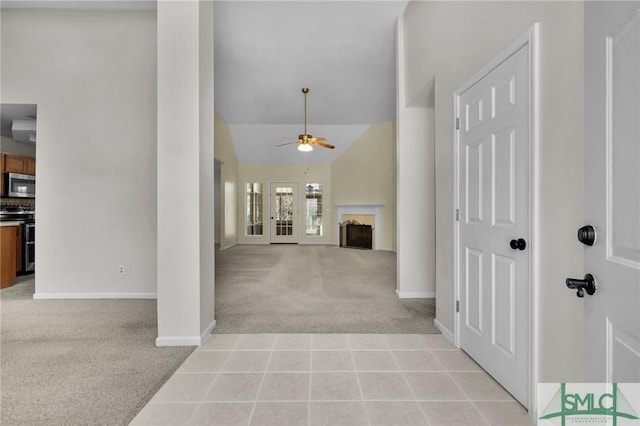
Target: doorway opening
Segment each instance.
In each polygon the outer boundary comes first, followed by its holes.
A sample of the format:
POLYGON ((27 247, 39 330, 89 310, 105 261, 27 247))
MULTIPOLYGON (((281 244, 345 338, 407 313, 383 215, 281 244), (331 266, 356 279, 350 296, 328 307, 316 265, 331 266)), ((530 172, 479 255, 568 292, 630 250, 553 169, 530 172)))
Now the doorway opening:
POLYGON ((0 109, 0 130, 2 141, 0 145, 0 216, 2 237, 0 289, 19 285, 17 291, 32 296, 35 292, 35 240, 36 170, 37 104, 1 104, 0 109))

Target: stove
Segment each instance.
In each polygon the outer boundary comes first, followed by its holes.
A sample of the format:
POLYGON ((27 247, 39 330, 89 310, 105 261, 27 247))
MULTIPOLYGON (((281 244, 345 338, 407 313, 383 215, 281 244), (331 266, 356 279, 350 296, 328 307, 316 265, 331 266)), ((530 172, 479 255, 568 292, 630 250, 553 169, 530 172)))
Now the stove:
POLYGON ((34 221, 35 217, 35 211, 32 207, 10 206, 2 206, 0 209, 0 221, 34 221))

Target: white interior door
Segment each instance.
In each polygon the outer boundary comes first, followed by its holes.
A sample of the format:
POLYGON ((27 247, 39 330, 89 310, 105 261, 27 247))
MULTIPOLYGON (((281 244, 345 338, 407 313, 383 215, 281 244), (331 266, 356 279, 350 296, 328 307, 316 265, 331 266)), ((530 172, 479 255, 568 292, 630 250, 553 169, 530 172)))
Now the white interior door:
POLYGON ((270 188, 271 212, 271 223, 270 227, 271 231, 271 243, 298 243, 297 224, 298 209, 297 200, 297 183, 286 182, 288 183, 272 183, 270 188))
POLYGON ((529 402, 529 380, 530 240, 530 112, 531 80, 529 43, 508 54, 504 61, 468 85, 457 96, 459 122, 458 137, 458 171, 459 219, 458 227, 459 345, 526 407, 529 402))
POLYGON ((640 50, 640 1, 628 2, 585 2, 585 221, 594 227, 596 234, 595 244, 584 248, 585 273, 594 275, 598 287, 596 295, 584 295, 585 319, 585 352, 586 382, 640 382, 640 50))

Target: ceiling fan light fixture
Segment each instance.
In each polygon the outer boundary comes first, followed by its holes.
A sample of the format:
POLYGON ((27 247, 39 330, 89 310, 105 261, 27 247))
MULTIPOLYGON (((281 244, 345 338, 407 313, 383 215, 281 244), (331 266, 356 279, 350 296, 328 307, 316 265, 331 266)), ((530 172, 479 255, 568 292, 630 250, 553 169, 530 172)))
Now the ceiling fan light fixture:
POLYGON ((312 145, 320 146, 321 147, 330 149, 334 149, 335 147, 327 143, 325 138, 321 137, 314 137, 310 134, 307 133, 307 94, 310 90, 307 88, 301 88, 302 92, 304 95, 304 133, 298 135, 298 140, 296 141, 289 142, 276 145, 276 147, 293 144, 298 144, 297 149, 302 152, 308 152, 313 151, 312 145))

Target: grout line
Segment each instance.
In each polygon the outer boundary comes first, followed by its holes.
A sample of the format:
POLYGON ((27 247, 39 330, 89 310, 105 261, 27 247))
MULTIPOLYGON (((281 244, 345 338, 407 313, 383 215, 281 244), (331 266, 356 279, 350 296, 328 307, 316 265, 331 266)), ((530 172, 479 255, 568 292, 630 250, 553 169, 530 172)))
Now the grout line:
MULTIPOLYGON (((179 371, 187 361, 191 359, 191 358, 196 352, 194 351, 183 363, 174 373, 170 378, 171 378, 177 375, 198 374, 217 374, 221 372, 223 367, 227 361, 230 355, 231 351, 225 351, 228 352, 227 356, 223 360, 222 364, 218 370, 208 370, 186 371, 179 371)), ((203 352, 199 351, 198 353, 203 352)))
POLYGON ((445 373, 454 384, 460 391, 466 399, 466 401, 472 401, 469 397, 468 395, 457 382, 451 375, 451 372, 445 372, 445 373))
POLYGON ((202 402, 200 402, 196 408, 190 416, 189 415, 186 423, 188 424, 191 424, 192 419, 194 418, 197 412, 202 405, 202 402))
POLYGON ((312 362, 312 353, 313 352, 309 351, 309 384, 308 405, 308 409, 307 424, 310 426, 311 424, 311 403, 312 383, 312 373, 313 369, 312 362))
POLYGON ((488 374, 483 370, 445 370, 432 353, 437 352, 451 352, 445 349, 418 348, 392 349, 385 335, 380 335, 385 348, 372 348, 352 347, 352 334, 344 334, 347 344, 347 348, 313 348, 315 334, 311 334, 310 341, 310 349, 290 348, 275 348, 280 335, 275 335, 271 345, 271 349, 260 348, 248 349, 237 349, 243 337, 248 339, 250 335, 238 335, 236 340, 231 349, 215 349, 206 351, 213 352, 227 352, 226 356, 220 364, 220 369, 216 371, 199 371, 183 372, 174 374, 209 375, 215 375, 211 383, 199 401, 151 401, 147 404, 173 404, 178 403, 196 405, 196 409, 185 420, 192 421, 197 411, 205 403, 252 404, 248 424, 254 419, 255 411, 258 403, 300 403, 305 402, 300 400, 286 400, 260 401, 259 396, 262 390, 267 373, 303 374, 308 373, 309 381, 307 408, 307 425, 311 424, 311 414, 312 402, 321 403, 359 403, 364 407, 367 425, 371 425, 372 420, 366 402, 409 402, 413 400, 377 399, 365 399, 362 385, 359 374, 364 373, 400 373, 409 388, 414 401, 417 405, 428 425, 430 423, 420 402, 428 401, 433 402, 457 402, 470 403, 486 424, 491 424, 476 404, 484 401, 495 402, 513 402, 515 399, 495 400, 471 400, 467 394, 453 377, 456 373, 477 374, 488 374), (355 373, 361 399, 327 400, 312 400, 313 373, 355 373), (221 374, 262 374, 254 400, 238 401, 209 401, 205 400, 209 392, 216 386, 221 374), (442 399, 418 399, 406 376, 409 373, 445 373, 460 391, 464 399, 460 400, 442 399), (313 371, 313 352, 348 352, 352 362, 353 370, 337 370, 313 371), (398 370, 357 370, 354 352, 367 352, 372 353, 385 351, 390 354, 398 370), (308 356, 308 369, 288 371, 268 371, 275 352, 306 352, 308 356), (250 372, 245 369, 234 371, 224 371, 228 366, 233 355, 248 352, 268 352, 265 368, 250 372), (430 353, 439 369, 433 370, 403 370, 400 366, 396 354, 404 352, 419 352, 430 353))
MULTIPOLYGON (((308 401, 305 399, 285 399, 263 400, 230 400, 186 401, 150 401, 148 405, 179 404, 189 404, 193 405, 202 404, 252 404, 253 402, 268 403, 302 403, 308 401)), ((369 399, 323 399, 311 400, 311 402, 322 403, 347 403, 370 402, 414 402, 410 399, 380 399, 373 398, 369 399)), ((436 402, 449 403, 453 402, 458 403, 473 403, 484 402, 504 404, 510 404, 517 403, 517 401, 491 400, 473 400, 451 399, 416 399, 415 402, 436 402)))
POLYGON ((491 425, 491 424, 481 411, 476 404, 476 401, 471 401, 471 400, 469 401, 474 408, 482 419, 486 422, 486 425, 491 425))
MULTIPOLYGON (((359 371, 354 371, 358 385, 366 419, 369 426, 371 426, 371 421, 368 410, 359 376, 359 371)), ((351 346, 351 342, 349 338, 347 338, 347 342, 353 365, 355 370, 356 368, 355 360, 353 356, 353 351, 351 346)), ((386 340, 385 343, 386 345, 386 340)))
POLYGON ((211 384, 203 395, 202 400, 201 398, 200 403, 206 402, 205 399, 209 393, 213 388, 215 384, 219 378, 220 377, 220 373, 217 373, 215 377, 211 384))
POLYGON ((262 378, 258 387, 258 388, 252 408, 249 418, 248 423, 246 424, 250 425, 253 418, 258 400, 266 375, 266 369, 268 368, 273 352, 270 352, 269 357, 263 371, 262 372, 262 378))
POLYGON ((406 372, 402 369, 394 355, 393 351, 390 350, 389 352, 392 358, 396 364, 400 373, 401 373, 403 378, 413 397, 413 399, 424 419, 427 423, 427 425, 431 425, 428 418, 424 412, 422 405, 418 403, 418 399, 405 374, 406 372))
POLYGON ((239 342, 240 342, 242 335, 237 333, 235 343, 232 348, 231 351, 235 351, 237 347, 239 342))

